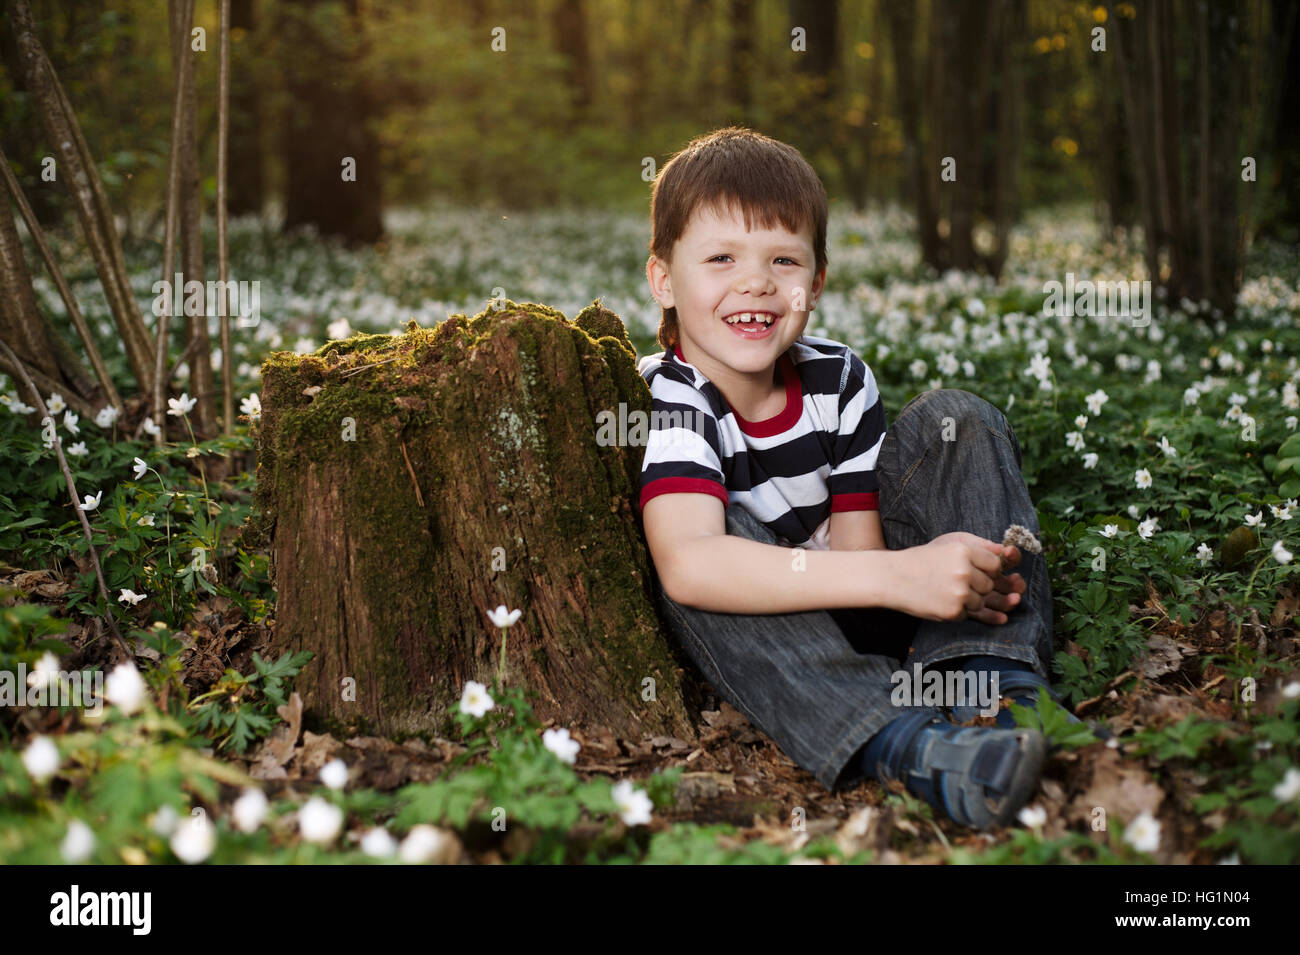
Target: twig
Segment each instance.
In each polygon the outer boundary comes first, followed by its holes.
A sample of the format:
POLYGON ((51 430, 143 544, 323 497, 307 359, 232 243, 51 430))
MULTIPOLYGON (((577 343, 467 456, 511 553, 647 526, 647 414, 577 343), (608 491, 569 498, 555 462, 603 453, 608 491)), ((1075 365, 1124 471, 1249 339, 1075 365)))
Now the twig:
POLYGON ((341 373, 340 377, 348 377, 359 372, 387 363, 394 361, 398 356, 393 357, 365 365, 360 366, 341 373))
POLYGON ((421 508, 425 507, 422 496, 404 441, 399 439, 400 441, 407 468, 417 495, 417 500, 421 508))
POLYGON ((1127 678, 1137 676, 1136 671, 1128 670, 1111 680, 1099 695, 1091 699, 1080 702, 1074 709, 1075 715, 1081 715, 1083 710, 1092 706, 1099 702, 1104 696, 1115 688, 1127 678))
MULTIPOLYGON (((81 501, 63 452, 61 440, 55 427, 54 446, 58 461, 86 538, 100 593, 107 607, 111 608, 112 602, 107 590, 97 552, 93 543, 93 533, 85 513, 81 507, 81 501)), ((37 407, 44 419, 54 420, 47 408, 39 391, 7 343, 0 341, 0 348, 4 349, 34 396, 37 407)), ((134 656, 123 639, 110 612, 107 612, 107 624, 118 645, 130 660, 134 656)))

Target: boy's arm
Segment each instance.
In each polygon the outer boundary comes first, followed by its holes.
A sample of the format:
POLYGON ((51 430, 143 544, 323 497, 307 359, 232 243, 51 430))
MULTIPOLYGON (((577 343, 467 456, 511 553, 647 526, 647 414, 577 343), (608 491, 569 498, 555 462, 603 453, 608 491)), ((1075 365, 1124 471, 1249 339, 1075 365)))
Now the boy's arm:
POLYGON ((787 613, 834 608, 888 606, 899 590, 893 578, 899 553, 881 549, 831 551, 803 550, 796 561, 795 549, 746 539, 725 533, 725 510, 721 500, 709 494, 675 493, 658 495, 645 503, 642 514, 647 541, 659 580, 668 596, 680 604, 718 613, 787 613))
POLYGON ((830 517, 830 550, 883 550, 886 548, 878 509, 833 512, 830 517))

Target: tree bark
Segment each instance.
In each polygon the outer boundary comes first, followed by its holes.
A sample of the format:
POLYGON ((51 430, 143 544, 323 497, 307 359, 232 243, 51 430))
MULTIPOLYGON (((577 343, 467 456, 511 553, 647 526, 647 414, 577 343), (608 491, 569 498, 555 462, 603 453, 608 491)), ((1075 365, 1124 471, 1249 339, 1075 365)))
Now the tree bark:
POLYGON ((356 0, 295 0, 281 4, 280 32, 287 50, 293 51, 286 64, 288 91, 294 107, 286 111, 285 150, 287 176, 284 230, 313 225, 321 234, 338 236, 351 246, 375 242, 382 236, 382 177, 378 144, 369 124, 375 111, 363 78, 358 75, 360 32, 356 0), (344 179, 344 159, 355 162, 355 179, 344 179))
POLYGON ((10 0, 8 6, 25 87, 32 97, 50 148, 58 158, 58 180, 68 191, 84 233, 135 380, 142 390, 151 391, 154 383, 154 344, 141 316, 131 288, 118 235, 100 178, 71 106, 36 35, 33 18, 26 0, 10 0))
POLYGON ((524 613, 506 636, 505 684, 536 690, 535 713, 565 726, 596 724, 618 733, 689 733, 701 687, 678 676, 691 665, 666 639, 653 600, 651 564, 631 499, 639 482, 642 449, 597 443, 600 411, 649 413, 650 399, 619 318, 594 303, 571 322, 545 306, 509 302, 471 318, 455 314, 431 330, 409 322, 404 336, 360 335, 305 356, 277 351, 264 363, 255 517, 245 528, 245 543, 269 546, 277 606, 275 630, 279 647, 316 653, 299 681, 305 704, 324 719, 384 732, 449 729, 449 710, 468 680, 493 683, 503 640, 485 614, 500 604, 524 613), (344 698, 351 677, 356 700, 344 698))
POLYGON ((261 216, 264 204, 264 184, 260 87, 253 70, 255 53, 252 34, 256 27, 256 14, 254 0, 232 0, 230 26, 233 63, 230 82, 230 96, 232 107, 230 114, 228 204, 229 213, 236 216, 251 213, 261 216))

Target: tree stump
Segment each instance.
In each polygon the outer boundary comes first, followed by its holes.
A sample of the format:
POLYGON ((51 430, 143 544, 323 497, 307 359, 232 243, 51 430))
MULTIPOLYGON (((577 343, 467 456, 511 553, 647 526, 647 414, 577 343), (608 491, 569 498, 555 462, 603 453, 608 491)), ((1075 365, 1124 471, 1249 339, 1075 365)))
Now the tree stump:
POLYGON ((263 364, 255 514, 245 529, 245 543, 269 547, 276 599, 276 647, 316 653, 297 682, 308 712, 374 733, 450 731, 449 705, 459 700, 466 680, 494 681, 502 640, 486 614, 501 603, 523 614, 507 632, 505 684, 528 686, 536 716, 566 726, 599 726, 631 740, 646 732, 692 738, 704 685, 681 677, 694 669, 660 621, 652 595, 653 569, 634 504, 644 448, 598 445, 597 416, 603 409, 650 412, 650 397, 620 318, 594 302, 572 321, 548 306, 507 302, 471 318, 459 313, 430 329, 409 321, 403 335, 361 335, 327 344, 311 355, 273 352, 263 364))

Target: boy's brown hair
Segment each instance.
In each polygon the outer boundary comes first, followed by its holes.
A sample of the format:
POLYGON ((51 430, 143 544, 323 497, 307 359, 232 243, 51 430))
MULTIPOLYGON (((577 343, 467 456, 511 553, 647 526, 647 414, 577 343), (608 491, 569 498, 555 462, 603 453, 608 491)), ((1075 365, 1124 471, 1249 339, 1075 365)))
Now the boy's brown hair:
MULTIPOLYGON (((811 222, 816 275, 827 265, 826 243, 828 201, 824 186, 814 170, 796 148, 744 127, 730 126, 692 140, 664 165, 655 180, 651 201, 652 234, 649 251, 665 263, 670 262, 672 249, 698 206, 738 204, 748 230, 754 228, 755 219, 761 228, 774 228, 777 222, 795 234, 811 222)), ((678 319, 675 307, 664 308, 657 339, 666 350, 678 343, 678 319)))

